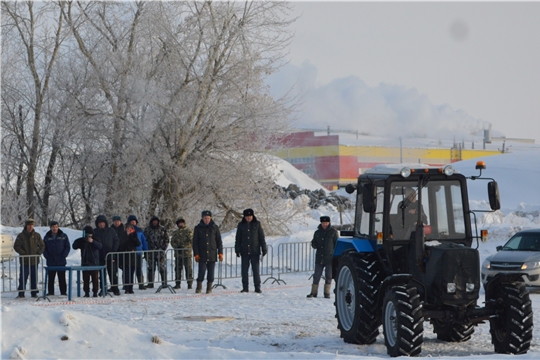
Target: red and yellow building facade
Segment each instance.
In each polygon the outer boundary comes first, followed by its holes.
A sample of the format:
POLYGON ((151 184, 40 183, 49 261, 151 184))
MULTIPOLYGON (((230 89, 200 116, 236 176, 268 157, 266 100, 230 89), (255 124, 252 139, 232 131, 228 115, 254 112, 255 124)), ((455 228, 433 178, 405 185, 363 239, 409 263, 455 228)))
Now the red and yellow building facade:
POLYGON ((365 170, 378 164, 401 163, 422 163, 436 166, 448 164, 457 161, 500 154, 499 150, 482 150, 454 148, 408 148, 377 146, 353 146, 340 144, 339 135, 330 135, 316 136, 313 131, 292 133, 282 137, 278 140, 279 150, 271 150, 272 154, 286 160, 298 169, 304 172, 330 190, 335 190, 341 185, 356 182, 357 177, 365 170))

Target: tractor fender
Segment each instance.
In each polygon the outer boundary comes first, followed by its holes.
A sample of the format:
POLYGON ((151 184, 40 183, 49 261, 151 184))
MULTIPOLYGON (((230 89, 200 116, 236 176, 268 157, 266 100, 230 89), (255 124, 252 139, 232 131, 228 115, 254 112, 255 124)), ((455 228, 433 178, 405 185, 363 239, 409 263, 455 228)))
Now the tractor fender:
POLYGON ((367 239, 359 238, 338 238, 337 243, 335 247, 333 256, 338 257, 346 253, 353 251, 359 253, 370 253, 374 252, 376 247, 375 242, 367 239))
POLYGON ((498 287, 503 283, 522 282, 522 277, 527 274, 523 273, 497 273, 485 286, 485 298, 486 302, 492 300, 492 296, 494 292, 494 290, 498 287))

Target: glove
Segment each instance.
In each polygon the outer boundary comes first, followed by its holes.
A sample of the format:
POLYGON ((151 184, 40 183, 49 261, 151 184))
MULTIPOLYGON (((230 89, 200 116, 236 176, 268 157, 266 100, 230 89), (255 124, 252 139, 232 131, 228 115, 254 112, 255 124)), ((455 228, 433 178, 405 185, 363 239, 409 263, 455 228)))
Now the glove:
POLYGON ((262 255, 263 257, 267 255, 267 250, 263 250, 262 253, 262 255))
POLYGON ((241 257, 241 254, 237 252, 236 255, 237 257, 241 257))
POLYGON ((223 262, 223 254, 218 254, 219 260, 221 262, 223 262))
POLYGON ((200 256, 198 255, 193 256, 195 257, 195 261, 198 263, 200 260, 200 256))

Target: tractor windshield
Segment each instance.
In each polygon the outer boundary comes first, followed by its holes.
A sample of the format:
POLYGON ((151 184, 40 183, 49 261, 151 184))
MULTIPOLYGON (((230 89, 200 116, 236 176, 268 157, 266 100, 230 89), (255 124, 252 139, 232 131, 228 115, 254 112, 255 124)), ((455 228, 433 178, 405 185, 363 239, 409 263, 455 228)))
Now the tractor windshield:
POLYGON ((398 240, 414 239, 416 224, 420 222, 424 224, 424 232, 427 240, 459 240, 465 238, 465 227, 463 201, 460 181, 439 181, 433 180, 426 183, 421 189, 421 194, 418 193, 417 183, 405 182, 393 182, 391 187, 389 217, 391 238, 398 240))

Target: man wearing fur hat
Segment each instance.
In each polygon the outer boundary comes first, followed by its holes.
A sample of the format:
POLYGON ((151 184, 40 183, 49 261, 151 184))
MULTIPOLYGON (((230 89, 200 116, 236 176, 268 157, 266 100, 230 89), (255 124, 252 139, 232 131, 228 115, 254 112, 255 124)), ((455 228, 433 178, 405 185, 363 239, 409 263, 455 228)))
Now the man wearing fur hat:
POLYGON ((260 222, 256 218, 252 209, 247 209, 243 211, 243 220, 238 224, 235 242, 235 248, 236 256, 241 258, 242 288, 241 292, 249 292, 249 282, 248 275, 250 264, 252 268, 254 285, 256 293, 261 293, 260 262, 260 255, 265 256, 267 253, 267 246, 265 240, 265 234, 260 222))
POLYGON ((314 249, 316 249, 315 264, 315 271, 313 275, 313 281, 311 293, 307 295, 308 298, 317 297, 319 282, 322 275, 323 269, 325 269, 325 273, 324 298, 330 298, 330 294, 332 277, 332 261, 334 250, 338 237, 338 233, 330 224, 330 216, 320 216, 320 224, 315 232, 311 244, 314 249))
POLYGON ((17 237, 14 243, 14 250, 21 256, 20 260, 19 293, 18 298, 24 298, 24 291, 30 274, 31 286, 31 295, 33 298, 37 298, 37 267, 40 261, 40 255, 45 251, 45 245, 40 234, 34 231, 34 219, 27 219, 23 230, 17 237))
POLYGON ((204 210, 201 215, 200 223, 194 228, 193 241, 193 250, 195 261, 199 264, 197 282, 196 293, 201 293, 202 289, 202 283, 208 269, 207 280, 206 294, 211 293, 214 279, 214 272, 217 259, 221 262, 223 261, 223 246, 219 228, 212 219, 212 213, 208 210, 204 210))

